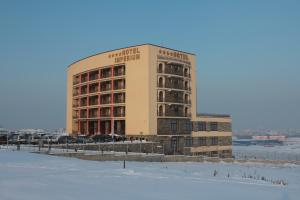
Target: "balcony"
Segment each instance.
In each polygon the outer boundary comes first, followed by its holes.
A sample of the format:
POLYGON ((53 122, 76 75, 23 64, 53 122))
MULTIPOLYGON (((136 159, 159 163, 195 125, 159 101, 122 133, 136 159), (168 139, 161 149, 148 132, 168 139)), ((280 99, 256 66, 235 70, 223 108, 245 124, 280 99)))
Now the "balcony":
POLYGON ((114 103, 125 103, 125 93, 117 93, 119 94, 114 94, 114 103))
POLYGON ((80 117, 81 118, 87 118, 87 111, 85 110, 81 110, 80 117))
POLYGON ((105 95, 101 95, 100 100, 100 104, 110 104, 111 102, 111 94, 103 94, 105 95))
POLYGON ((191 100, 185 100, 184 103, 187 104, 191 104, 191 100))
POLYGON ((165 71, 164 73, 169 74, 178 75, 179 76, 183 76, 183 71, 182 67, 180 68, 174 68, 166 66, 165 71))
POLYGON ((73 119, 78 119, 79 117, 79 112, 77 111, 75 112, 73 112, 73 119))
POLYGON ((164 114, 165 115, 158 115, 160 116, 175 117, 191 117, 191 114, 190 113, 186 113, 179 111, 175 112, 177 111, 167 110, 166 111, 164 114))
POLYGON ((114 76, 121 76, 125 75, 125 66, 118 66, 114 68, 114 76))
POLYGON ((82 74, 81 77, 81 83, 87 82, 88 80, 88 75, 86 74, 82 74))
POLYGON ((111 112, 110 108, 101 108, 100 111, 100 117, 110 117, 111 116, 111 112))
POLYGON ((75 100, 72 105, 73 107, 74 108, 75 108, 79 107, 79 101, 77 100, 75 100))
POLYGON ((125 113, 123 112, 114 112, 114 117, 125 117, 125 113))
POLYGON ((187 86, 186 87, 185 85, 184 90, 191 91, 191 87, 187 86))
POLYGON ((73 90, 73 96, 78 96, 79 94, 79 90, 80 92, 79 88, 77 88, 73 90))
POLYGON ((105 81, 107 82, 102 82, 100 85, 101 88, 99 89, 102 91, 108 91, 112 89, 111 85, 111 81, 105 81))
POLYGON ((98 92, 98 84, 91 84, 89 87, 89 92, 92 93, 98 92))
POLYGON ((98 109, 90 109, 89 112, 89 118, 97 118, 98 116, 98 109))
POLYGON ((119 79, 121 80, 114 80, 114 90, 126 89, 125 88, 125 80, 123 79, 119 79))
POLYGON ((114 117, 125 117, 125 107, 115 107, 114 110, 114 117))
POLYGON ((162 97, 158 97, 158 102, 162 102, 173 103, 184 103, 184 102, 182 98, 176 98, 168 97, 164 98, 162 97))
POLYGON ((183 90, 184 88, 182 83, 176 83, 166 82, 165 87, 166 88, 175 89, 179 89, 183 90))
POLYGON ((165 109, 164 114, 163 112, 162 114, 163 110, 161 105, 158 110, 158 115, 161 116, 162 116, 163 113, 163 116, 172 117, 190 117, 189 109, 188 108, 183 106, 184 105, 165 105, 165 109))
POLYGON ((98 96, 91 96, 93 97, 89 97, 89 105, 98 105, 98 96))
POLYGON ((190 78, 192 76, 188 73, 184 73, 184 76, 190 78))
POLYGON ((90 72, 89 75, 89 81, 97 80, 99 77, 99 72, 97 71, 92 71, 94 72, 90 72))
POLYGON ((80 106, 87 106, 87 98, 82 98, 80 101, 80 106))
POLYGON ((83 86, 82 88, 81 86, 80 93, 82 95, 87 94, 87 86, 83 86))
POLYGON ((101 72, 101 78, 108 78, 112 76, 111 69, 109 68, 105 68, 107 69, 102 69, 101 72))
POLYGON ((81 77, 77 76, 73 78, 73 85, 79 84, 80 82, 80 78, 81 77))

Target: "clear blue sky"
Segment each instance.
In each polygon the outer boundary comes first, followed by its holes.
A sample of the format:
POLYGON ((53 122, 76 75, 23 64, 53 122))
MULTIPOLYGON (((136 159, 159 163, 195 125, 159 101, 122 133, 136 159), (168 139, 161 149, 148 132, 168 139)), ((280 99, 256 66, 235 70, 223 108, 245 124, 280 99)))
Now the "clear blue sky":
POLYGON ((198 112, 227 113, 233 115, 233 129, 260 128, 300 128, 300 1, 265 1, 261 0, 253 1, 200 1, 112 1, 57 1, 30 1, 0 0, 0 125, 9 128, 53 128, 65 127, 66 91, 66 67, 75 60, 99 52, 142 43, 153 43, 197 54, 197 74, 198 112))

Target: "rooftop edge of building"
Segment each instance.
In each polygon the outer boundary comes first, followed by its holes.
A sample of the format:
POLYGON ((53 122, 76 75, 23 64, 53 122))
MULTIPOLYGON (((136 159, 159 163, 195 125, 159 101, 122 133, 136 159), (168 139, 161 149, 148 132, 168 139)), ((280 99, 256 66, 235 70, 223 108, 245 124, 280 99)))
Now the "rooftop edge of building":
POLYGON ((231 115, 227 114, 222 114, 208 113, 197 113, 197 115, 195 116, 200 117, 207 117, 222 118, 231 118, 231 115))
POLYGON ((166 47, 153 44, 149 43, 143 43, 145 44, 135 45, 129 46, 115 49, 101 52, 85 57, 80 59, 76 61, 75 61, 69 65, 68 65, 67 69, 74 64, 88 58, 102 54, 110 52, 124 49, 129 48, 141 46, 146 46, 146 45, 158 47, 168 49, 174 51, 176 51, 192 55, 196 55, 196 54, 183 51, 171 48, 166 47))

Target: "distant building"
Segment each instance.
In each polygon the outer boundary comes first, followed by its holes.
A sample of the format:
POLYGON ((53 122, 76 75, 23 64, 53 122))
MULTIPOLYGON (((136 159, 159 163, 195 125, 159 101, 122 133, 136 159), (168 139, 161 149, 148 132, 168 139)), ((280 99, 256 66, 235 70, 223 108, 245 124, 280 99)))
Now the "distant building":
POLYGON ((68 133, 89 135, 100 134, 112 134, 124 135, 128 139, 146 139, 163 143, 166 153, 179 153, 213 155, 218 155, 228 157, 232 154, 231 147, 232 135, 230 115, 203 114, 198 115, 196 111, 196 56, 193 54, 151 44, 144 44, 100 53, 77 61, 70 65, 67 70, 68 75, 67 82, 67 121, 66 128, 68 133))

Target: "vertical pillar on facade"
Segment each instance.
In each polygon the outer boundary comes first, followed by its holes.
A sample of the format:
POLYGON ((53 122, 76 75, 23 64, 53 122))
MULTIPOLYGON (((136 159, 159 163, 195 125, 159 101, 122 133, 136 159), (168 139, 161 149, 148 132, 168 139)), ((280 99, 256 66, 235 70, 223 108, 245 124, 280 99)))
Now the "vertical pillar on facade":
POLYGON ((86 135, 89 135, 89 120, 88 122, 89 114, 89 75, 90 75, 88 71, 87 74, 87 113, 86 128, 87 128, 86 131, 86 135))
POLYGON ((82 76, 80 73, 79 78, 79 90, 78 94, 79 98, 78 96, 79 101, 78 106, 79 104, 78 113, 79 111, 79 115, 78 119, 79 117, 78 122, 78 132, 76 133, 80 134, 81 130, 81 125, 80 121, 81 117, 81 96, 80 98, 81 94, 81 80, 82 76))
MULTIPOLYGON (((99 91, 98 94, 98 131, 97 131, 100 136, 101 132, 100 127, 101 129, 100 122, 100 110, 101 98, 100 100, 101 94, 100 93, 101 91, 100 82, 99 80, 98 91, 99 91)), ((99 79, 100 77, 100 69, 99 71, 99 79)))
POLYGON ((113 88, 114 90, 114 78, 113 80, 114 74, 114 66, 112 66, 111 69, 111 74, 112 72, 111 77, 111 133, 115 132, 114 131, 114 121, 113 117, 114 117, 113 115, 114 111, 113 107, 114 97, 113 88))

